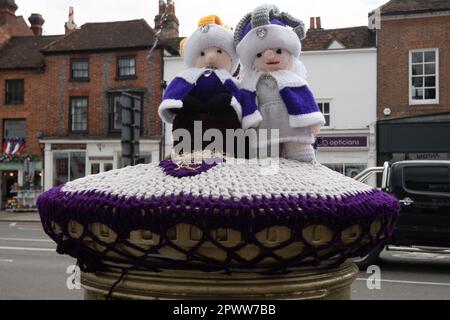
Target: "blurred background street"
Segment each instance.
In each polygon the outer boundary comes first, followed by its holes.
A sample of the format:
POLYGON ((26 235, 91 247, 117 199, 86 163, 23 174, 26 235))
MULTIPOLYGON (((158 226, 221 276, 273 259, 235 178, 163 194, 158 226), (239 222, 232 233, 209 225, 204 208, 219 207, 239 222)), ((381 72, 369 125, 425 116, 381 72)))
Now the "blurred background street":
MULTIPOLYGON (((55 244, 45 235, 39 222, 32 222, 33 215, 19 214, 29 221, 0 221, 0 300, 31 299, 51 299, 74 300, 84 299, 82 290, 68 290, 66 282, 70 275, 66 273, 68 267, 75 264, 75 260, 67 256, 60 256, 55 251, 55 244)), ((368 290, 366 280, 370 275, 365 272, 361 272, 352 287, 352 299, 356 300, 417 299, 450 299, 450 254, 386 251, 381 254, 380 266, 381 270, 381 290, 368 290)))

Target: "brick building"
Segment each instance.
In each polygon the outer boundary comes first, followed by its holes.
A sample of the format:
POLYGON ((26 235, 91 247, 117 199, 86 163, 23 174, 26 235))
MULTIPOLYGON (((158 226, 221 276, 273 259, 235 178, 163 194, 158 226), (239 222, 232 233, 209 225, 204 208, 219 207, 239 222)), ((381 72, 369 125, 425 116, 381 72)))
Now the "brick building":
POLYGON ((27 185, 33 180, 34 187, 41 186, 46 190, 54 186, 89 174, 112 170, 121 166, 121 114, 117 102, 123 93, 133 95, 140 103, 142 115, 140 145, 142 161, 159 160, 162 135, 162 126, 157 114, 163 90, 163 53, 175 51, 169 44, 174 41, 163 37, 178 38, 178 23, 173 2, 159 1, 159 13, 154 22, 163 28, 161 39, 149 59, 148 55, 156 40, 156 31, 143 19, 136 20, 86 24, 77 29, 71 10, 65 29, 65 35, 43 36, 44 18, 34 13, 29 19, 30 27, 23 18, 15 15, 17 6, 14 0, 0 0, 0 129, 3 135, 3 151, 0 161, 0 171, 2 175, 2 194, 4 199, 12 196, 11 184, 27 185), (19 143, 21 152, 10 153, 19 143), (161 17, 165 12, 169 14, 162 24, 161 17))
POLYGON ((370 14, 369 19, 372 25, 379 28, 377 33, 378 51, 378 105, 377 109, 378 119, 378 163, 381 164, 385 161, 396 161, 410 159, 450 159, 450 0, 392 0, 370 14))

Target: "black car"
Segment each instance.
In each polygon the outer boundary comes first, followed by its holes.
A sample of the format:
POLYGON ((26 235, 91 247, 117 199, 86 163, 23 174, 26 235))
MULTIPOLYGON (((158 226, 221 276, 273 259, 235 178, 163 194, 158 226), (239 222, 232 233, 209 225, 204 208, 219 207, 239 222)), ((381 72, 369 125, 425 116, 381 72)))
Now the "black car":
POLYGON ((363 182, 372 172, 382 172, 383 176, 381 189, 395 196, 401 202, 401 210, 395 230, 391 238, 370 255, 357 263, 361 267, 365 267, 376 262, 381 251, 387 246, 393 246, 412 247, 425 249, 444 250, 450 248, 450 161, 404 161, 391 164, 386 163, 383 168, 371 168, 354 178, 363 182))

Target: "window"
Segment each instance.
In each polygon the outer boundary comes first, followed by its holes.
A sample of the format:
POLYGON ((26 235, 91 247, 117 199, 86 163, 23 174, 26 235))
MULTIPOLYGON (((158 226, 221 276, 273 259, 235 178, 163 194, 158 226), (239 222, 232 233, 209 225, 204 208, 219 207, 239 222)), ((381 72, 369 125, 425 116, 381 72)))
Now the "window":
POLYGON ((23 104, 24 102, 24 82, 23 78, 18 80, 6 80, 6 88, 5 103, 8 104, 23 104))
POLYGON ((86 154, 85 152, 73 151, 75 152, 53 152, 53 186, 58 186, 67 182, 75 180, 81 178, 85 176, 85 172, 86 154))
POLYGON ((445 166, 440 167, 408 167, 404 169, 404 183, 406 188, 413 191, 430 192, 446 193, 450 193, 450 168, 445 166))
POLYGON ((73 132, 86 132, 88 129, 88 97, 70 97, 70 130, 73 132))
MULTIPOLYGON (((122 111, 119 104, 121 96, 122 96, 122 92, 115 92, 109 94, 108 98, 109 110, 109 131, 112 133, 117 133, 121 131, 122 127, 122 111)), ((142 93, 138 93, 134 92, 133 95, 137 97, 140 101, 141 107, 142 112, 142 93)), ((142 116, 141 118, 141 129, 142 127, 142 116)))
POLYGON ((73 59, 71 62, 71 80, 78 81, 85 81, 89 80, 89 60, 87 59, 73 59))
POLYGON ((25 139, 26 137, 26 121, 24 120, 18 120, 15 119, 11 120, 4 120, 4 133, 3 137, 6 139, 8 138, 12 138, 25 139))
POLYGON ((331 118, 330 109, 330 102, 319 102, 318 105, 320 110, 324 116, 326 121, 324 127, 330 127, 330 116, 331 118))
POLYGON ((438 49, 426 49, 424 50, 414 50, 410 51, 410 72, 409 76, 410 88, 410 104, 435 104, 439 103, 439 53, 438 49))
POLYGON ((365 170, 367 166, 366 165, 342 164, 323 164, 328 168, 345 175, 348 177, 354 178, 355 176, 365 170))
POLYGON ((134 56, 130 56, 132 57, 118 57, 117 64, 117 77, 120 78, 132 78, 136 77, 136 61, 134 56))

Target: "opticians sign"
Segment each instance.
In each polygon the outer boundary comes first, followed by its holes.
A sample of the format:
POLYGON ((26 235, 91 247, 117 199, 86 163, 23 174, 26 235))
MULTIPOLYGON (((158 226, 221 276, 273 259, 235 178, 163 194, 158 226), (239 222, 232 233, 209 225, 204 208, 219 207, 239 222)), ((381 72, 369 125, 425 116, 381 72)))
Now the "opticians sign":
POLYGON ((317 146, 320 148, 369 148, 368 136, 329 136, 323 137, 317 137, 317 146))

